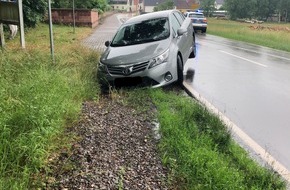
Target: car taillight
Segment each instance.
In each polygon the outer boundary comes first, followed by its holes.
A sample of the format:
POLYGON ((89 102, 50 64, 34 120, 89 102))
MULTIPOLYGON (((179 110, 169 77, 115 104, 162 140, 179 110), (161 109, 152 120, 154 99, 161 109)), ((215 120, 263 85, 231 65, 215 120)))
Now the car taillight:
POLYGON ((207 23, 207 19, 205 18, 204 17, 203 22, 207 23))

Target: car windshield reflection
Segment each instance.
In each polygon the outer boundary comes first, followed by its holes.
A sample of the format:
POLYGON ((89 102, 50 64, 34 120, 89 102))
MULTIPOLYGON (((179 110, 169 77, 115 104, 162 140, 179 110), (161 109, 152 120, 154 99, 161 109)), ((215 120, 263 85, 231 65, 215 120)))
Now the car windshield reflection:
POLYGON ((163 40, 169 37, 170 33, 169 27, 168 18, 158 18, 154 19, 148 20, 138 23, 135 23, 131 25, 127 25, 123 27, 118 31, 113 40, 111 44, 112 47, 126 46, 131 45, 146 43, 156 41, 163 40))

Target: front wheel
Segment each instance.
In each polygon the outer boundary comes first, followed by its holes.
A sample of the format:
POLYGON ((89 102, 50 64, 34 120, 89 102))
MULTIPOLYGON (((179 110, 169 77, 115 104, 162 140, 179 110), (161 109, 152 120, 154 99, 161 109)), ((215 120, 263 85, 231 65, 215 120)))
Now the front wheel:
POLYGON ((183 82, 183 63, 181 58, 179 54, 177 57, 177 67, 178 81, 177 80, 178 84, 182 84, 183 82))

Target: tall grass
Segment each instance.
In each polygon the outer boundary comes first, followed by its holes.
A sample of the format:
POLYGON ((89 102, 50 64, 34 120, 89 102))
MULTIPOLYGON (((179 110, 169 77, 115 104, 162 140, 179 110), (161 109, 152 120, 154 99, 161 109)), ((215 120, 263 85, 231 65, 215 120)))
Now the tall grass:
POLYGON ((269 168, 260 166, 259 164, 250 158, 246 151, 245 151, 231 139, 230 133, 222 122, 215 116, 191 98, 178 93, 162 89, 136 90, 129 93, 128 99, 131 105, 135 107, 144 107, 137 110, 141 111, 145 107, 152 109, 152 106, 147 99, 151 99, 156 107, 157 111, 155 117, 157 117, 160 124, 160 132, 162 137, 159 144, 159 148, 163 163, 170 168, 170 172, 169 179, 170 189, 200 189, 204 190, 219 189, 246 189, 244 190, 253 189, 269 190, 276 189, 286 189, 284 181, 273 171, 269 168))
MULTIPOLYGON (((98 54, 84 48, 79 44, 79 40, 88 35, 91 29, 77 27, 75 35, 70 27, 55 26, 54 31, 56 64, 52 64, 49 47, 49 41, 48 26, 43 24, 34 29, 27 31, 26 42, 27 49, 23 50, 19 48, 18 39, 7 42, 6 48, 0 51, 0 153, 1 157, 0 166, 0 189, 30 189, 32 177, 45 167, 48 156, 61 144, 66 144, 68 139, 59 138, 66 127, 78 119, 82 103, 85 99, 98 98, 100 92, 95 73, 98 54)), ((158 112, 151 112, 152 115, 156 114, 161 125, 162 138, 160 144, 160 151, 163 161, 171 170, 171 183, 173 188, 178 189, 285 189, 285 184, 277 175, 265 168, 259 166, 237 145, 231 139, 229 133, 220 121, 195 102, 178 94, 160 89, 145 89, 141 90, 133 90, 128 93, 126 91, 122 92, 122 96, 127 96, 127 101, 138 110, 136 114, 144 112, 148 109, 156 106, 158 112)))
POLYGON ((251 43, 268 47, 276 49, 290 52, 290 31, 285 30, 281 30, 282 28, 286 28, 290 29, 290 24, 265 23, 259 24, 255 24, 243 23, 234 21, 226 20, 218 20, 213 18, 209 18, 208 21, 208 31, 207 29, 208 34, 211 34, 245 42, 251 43), (260 27, 264 27, 264 29, 258 29, 260 27), (251 27, 257 27, 257 29, 254 29, 251 27))
POLYGON ((0 87, 0 153, 1 157, 0 166, 0 189, 29 189, 30 177, 38 172, 45 164, 47 157, 59 142, 55 141, 58 135, 64 130, 64 126, 76 120, 80 111, 83 100, 90 98, 97 98, 99 93, 99 88, 95 77, 97 54, 80 46, 77 42, 82 38, 84 34, 88 35, 90 29, 78 28, 76 34, 71 33, 72 28, 61 26, 54 27, 56 64, 52 64, 49 47, 48 26, 43 24, 34 29, 27 31, 26 38, 26 44, 27 48, 23 50, 19 48, 19 40, 7 41, 6 48, 0 51, 0 87))

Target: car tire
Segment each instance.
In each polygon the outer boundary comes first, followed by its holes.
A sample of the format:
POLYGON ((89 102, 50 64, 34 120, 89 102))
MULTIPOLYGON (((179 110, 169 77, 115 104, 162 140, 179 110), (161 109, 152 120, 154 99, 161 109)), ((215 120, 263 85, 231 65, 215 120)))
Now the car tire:
POLYGON ((196 56, 196 46, 195 39, 195 35, 193 35, 193 39, 192 52, 190 53, 189 58, 195 58, 196 56))
POLYGON ((182 84, 183 82, 183 63, 181 58, 179 54, 177 57, 177 67, 178 81, 177 79, 178 84, 182 84))
POLYGON ((206 30, 208 29, 204 28, 206 29, 202 29, 202 33, 206 33, 206 30))

